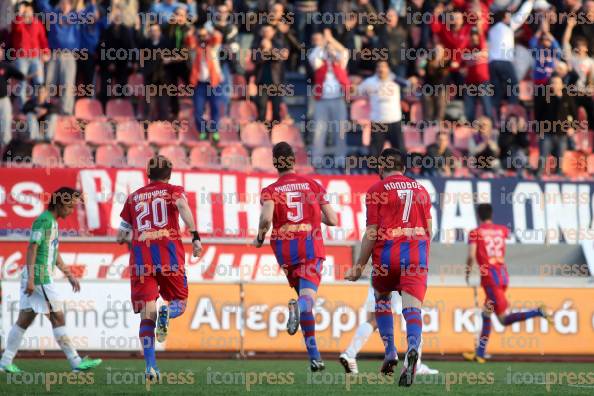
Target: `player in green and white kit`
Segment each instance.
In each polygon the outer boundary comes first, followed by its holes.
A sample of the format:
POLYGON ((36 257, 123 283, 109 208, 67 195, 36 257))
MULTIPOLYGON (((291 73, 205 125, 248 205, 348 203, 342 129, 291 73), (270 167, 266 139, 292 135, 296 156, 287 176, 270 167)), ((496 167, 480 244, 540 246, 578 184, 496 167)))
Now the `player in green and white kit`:
POLYGON ((53 333, 57 343, 64 352, 74 371, 84 371, 97 366, 101 363, 101 359, 80 358, 66 333, 65 320, 59 293, 52 277, 55 266, 61 270, 72 286, 75 292, 80 292, 80 286, 78 281, 65 266, 58 252, 58 229, 57 218, 67 218, 73 211, 75 206, 80 201, 80 192, 68 187, 62 187, 52 194, 47 210, 40 215, 33 223, 30 241, 27 252, 26 265, 21 274, 21 286, 20 309, 16 324, 12 327, 6 340, 6 347, 0 362, 0 371, 11 373, 17 373, 22 371, 12 362, 18 350, 25 332, 38 314, 44 314, 48 316, 53 328, 53 333))

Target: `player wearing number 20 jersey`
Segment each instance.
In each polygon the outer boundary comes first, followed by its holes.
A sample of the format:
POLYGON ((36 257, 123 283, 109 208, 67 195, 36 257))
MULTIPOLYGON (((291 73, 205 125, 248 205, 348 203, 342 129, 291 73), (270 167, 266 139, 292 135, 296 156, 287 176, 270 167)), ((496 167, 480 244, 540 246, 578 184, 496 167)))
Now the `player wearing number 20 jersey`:
POLYGON ((160 294, 167 301, 179 299, 183 300, 187 299, 188 291, 184 268, 185 258, 178 221, 179 213, 175 203, 177 199, 184 197, 184 188, 159 181, 154 181, 130 194, 121 212, 121 218, 131 231, 130 274, 132 290, 132 300, 135 312, 139 312, 144 302, 156 300, 160 294))
POLYGON ((185 272, 185 257, 178 218, 181 217, 193 238, 192 243, 193 255, 199 258, 202 248, 199 235, 195 227, 194 219, 185 196, 183 188, 169 184, 173 164, 166 157, 158 155, 150 159, 147 164, 147 173, 149 184, 133 192, 126 201, 121 213, 122 221, 116 238, 119 243, 130 242, 130 265, 131 297, 134 311, 141 314, 139 337, 143 347, 146 366, 145 374, 147 381, 154 381, 160 378, 155 355, 155 338, 161 342, 165 341, 168 331, 169 320, 183 315, 187 303, 188 287, 185 272), (160 295, 166 302, 157 309, 157 300, 160 295))

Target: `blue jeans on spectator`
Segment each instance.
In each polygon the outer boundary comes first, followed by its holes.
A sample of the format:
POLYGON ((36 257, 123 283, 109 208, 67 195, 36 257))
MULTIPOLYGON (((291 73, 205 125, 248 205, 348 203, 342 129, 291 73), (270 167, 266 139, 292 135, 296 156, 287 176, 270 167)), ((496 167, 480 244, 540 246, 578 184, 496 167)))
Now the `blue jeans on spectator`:
POLYGON ((541 174, 545 168, 547 159, 549 155, 553 155, 555 159, 555 165, 554 169, 557 174, 562 174, 562 160, 568 145, 568 139, 567 135, 550 133, 545 133, 543 138, 539 140, 540 155, 538 167, 538 173, 541 174))
POLYGON ((347 151, 346 138, 345 134, 347 125, 348 115, 345 99, 342 97, 331 99, 324 99, 316 100, 314 105, 313 132, 312 159, 317 168, 325 169, 329 165, 336 170, 340 171, 344 166, 347 151), (324 164, 324 157, 327 153, 326 141, 329 134, 333 139, 332 152, 334 159, 333 164, 324 164))
POLYGON ((64 51, 57 54, 53 55, 47 66, 47 83, 55 86, 58 90, 57 94, 60 98, 61 106, 61 114, 72 115, 74 111, 74 94, 75 89, 77 64, 75 54, 65 51, 64 51))
POLYGON ((472 85, 477 87, 476 94, 474 95, 469 95, 467 92, 464 96, 464 106, 466 119, 470 122, 475 120, 476 107, 477 99, 481 102, 483 109, 483 113, 490 118, 494 117, 492 104, 490 95, 485 94, 487 87, 487 83, 482 83, 484 84, 472 85))
POLYGON ((493 104, 499 117, 501 102, 505 97, 510 104, 518 104, 518 92, 519 82, 512 62, 510 61, 495 60, 489 63, 489 68, 491 83, 494 89, 493 96, 493 104))
POLYGON ((230 102, 231 102, 233 85, 232 80, 232 75, 230 66, 228 62, 223 62, 221 66, 222 70, 223 80, 218 88, 221 90, 221 101, 223 105, 223 115, 226 116, 229 114, 230 102))
POLYGON ((0 98, 0 132, 1 144, 6 145, 12 138, 12 107, 11 102, 9 97, 0 98))
MULTIPOLYGON (((16 58, 14 61, 14 67, 27 77, 32 76, 31 82, 35 87, 44 83, 44 68, 40 58, 16 58)), ((17 86, 17 104, 19 111, 27 100, 26 91, 26 81, 20 81, 17 86)))
POLYGON ((216 132, 218 129, 218 123, 220 119, 220 109, 222 100, 220 93, 220 87, 212 87, 209 83, 199 82, 194 89, 195 90, 193 98, 194 111, 194 115, 197 129, 200 133, 205 132, 216 132), (203 118, 207 101, 209 103, 210 109, 210 120, 208 124, 203 118))

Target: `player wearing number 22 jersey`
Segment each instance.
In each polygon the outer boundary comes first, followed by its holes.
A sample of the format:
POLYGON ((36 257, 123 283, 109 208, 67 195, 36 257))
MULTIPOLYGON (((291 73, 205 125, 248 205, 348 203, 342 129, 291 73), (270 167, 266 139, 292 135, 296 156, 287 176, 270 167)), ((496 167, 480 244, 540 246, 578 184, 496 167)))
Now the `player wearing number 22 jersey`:
POLYGON ((271 225, 273 229, 270 238, 270 244, 279 264, 286 274, 289 284, 298 293, 298 300, 289 300, 289 317, 287 328, 290 335, 295 334, 299 326, 301 326, 310 361, 310 367, 312 371, 324 370, 324 366, 317 348, 315 337, 315 321, 313 311, 316 293, 320 282, 323 263, 325 256, 321 226, 322 222, 328 225, 336 225, 337 221, 336 215, 329 204, 324 188, 312 179, 296 174, 294 170, 295 156, 291 146, 284 141, 274 145, 273 152, 274 165, 280 174, 278 180, 261 191, 262 210, 257 238, 254 245, 261 248, 265 236, 271 225))
POLYGON ((484 309, 482 315, 482 330, 476 350, 462 354, 466 360, 485 363, 484 356, 491 329, 491 316, 494 312, 501 324, 508 326, 519 321, 523 321, 536 317, 542 317, 550 321, 550 317, 544 306, 526 311, 507 313, 509 304, 505 294, 509 281, 508 271, 505 263, 506 241, 509 235, 509 231, 507 227, 493 223, 492 218, 492 206, 488 204, 480 204, 477 209, 480 225, 469 233, 469 250, 466 269, 466 282, 469 283, 469 276, 473 263, 477 262, 480 271, 481 285, 486 295, 484 309))

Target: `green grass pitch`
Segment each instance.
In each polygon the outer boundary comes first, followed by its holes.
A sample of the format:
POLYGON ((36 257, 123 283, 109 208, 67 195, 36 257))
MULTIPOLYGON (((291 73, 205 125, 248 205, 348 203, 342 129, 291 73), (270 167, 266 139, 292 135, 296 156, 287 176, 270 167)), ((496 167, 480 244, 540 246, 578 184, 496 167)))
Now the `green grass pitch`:
POLYGON ((159 365, 163 374, 162 383, 148 386, 143 382, 143 360, 105 360, 102 366, 90 373, 77 375, 69 373, 67 361, 58 359, 35 360, 18 358, 15 362, 26 374, 11 376, 0 373, 0 395, 70 394, 96 395, 125 394, 220 395, 228 396, 247 392, 262 395, 340 395, 349 394, 383 395, 389 392, 404 392, 410 395, 439 395, 450 392, 456 395, 520 395, 524 396, 550 394, 559 395, 594 395, 594 365, 583 363, 540 363, 492 362, 482 365, 459 362, 428 362, 430 366, 440 370, 440 376, 418 376, 412 388, 404 389, 398 387, 393 378, 381 377, 377 374, 380 360, 360 360, 360 375, 347 378, 338 362, 326 360, 326 371, 321 374, 310 374, 306 360, 160 360, 159 365))

